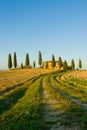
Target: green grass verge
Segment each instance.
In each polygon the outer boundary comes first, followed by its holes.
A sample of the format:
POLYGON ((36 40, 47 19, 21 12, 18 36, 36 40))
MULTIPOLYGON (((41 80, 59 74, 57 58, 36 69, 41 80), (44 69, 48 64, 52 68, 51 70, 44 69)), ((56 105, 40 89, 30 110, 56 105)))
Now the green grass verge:
POLYGON ((50 96, 50 100, 56 103, 52 104, 51 109, 59 113, 58 115, 58 119, 57 121, 60 125, 64 125, 64 126, 72 128, 74 126, 78 126, 83 128, 82 118, 81 118, 82 116, 85 120, 85 116, 86 112, 84 113, 83 109, 78 105, 74 103, 68 99, 64 97, 55 90, 50 84, 48 79, 47 77, 44 81, 46 86, 46 89, 48 93, 50 96))
MULTIPOLYGON (((18 100, 18 102, 7 111, 2 113, 4 114, 0 115, 0 129, 3 130, 13 130, 11 129, 16 130, 34 130, 39 129, 37 130, 41 129, 42 125, 41 115, 40 114, 39 110, 41 103, 41 86, 42 88, 41 83, 41 78, 39 78, 36 82, 32 84, 26 92, 24 96, 18 100)), ((28 86, 28 83, 27 84, 28 86)))
MULTIPOLYGON (((84 84, 82 82, 85 82, 86 85, 87 80, 86 83, 84 80, 78 79, 78 80, 76 79, 71 79, 71 82, 70 79, 64 80, 66 81, 61 81, 60 78, 60 74, 57 75, 52 75, 50 79, 51 83, 52 81, 52 84, 56 85, 54 86, 57 87, 65 93, 71 96, 72 97, 74 97, 78 99, 84 103, 87 99, 85 88, 83 89, 82 85, 84 84), (77 83, 78 81, 79 83, 79 84, 77 83), (74 83, 73 80, 75 81, 74 83), (57 77, 57 81, 56 79, 57 77), (71 83, 72 80, 72 84, 71 83), (81 82, 81 85, 80 83, 81 82), (74 84, 76 85, 73 85, 74 84)), ((82 130, 83 130, 87 129, 87 115, 86 117, 87 113, 87 110, 83 108, 79 107, 81 108, 75 107, 73 108, 72 106, 71 109, 66 112, 63 115, 65 115, 64 117, 66 120, 63 119, 61 123, 62 123, 63 126, 63 124, 67 125, 67 123, 72 126, 73 122, 75 123, 76 121, 77 125, 79 125, 81 129, 82 130)), ((62 118, 62 114, 61 116, 62 118)))
POLYGON ((86 87, 83 86, 87 85, 87 81, 79 79, 74 79, 60 80, 59 78, 59 74, 55 76, 53 76, 51 80, 52 80, 52 83, 53 81, 55 86, 56 86, 65 93, 75 98, 84 103, 87 103, 87 91, 86 87))

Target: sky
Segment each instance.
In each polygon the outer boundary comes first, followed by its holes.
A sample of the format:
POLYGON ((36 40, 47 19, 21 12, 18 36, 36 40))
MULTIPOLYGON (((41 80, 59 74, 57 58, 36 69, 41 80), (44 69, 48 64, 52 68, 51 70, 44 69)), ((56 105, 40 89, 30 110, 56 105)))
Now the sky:
POLYGON ((7 69, 8 65, 8 54, 11 53, 13 59, 13 55, 15 51, 17 55, 18 66, 19 64, 19 67, 22 61, 24 65, 25 63, 25 59, 26 53, 28 53, 30 58, 30 62, 31 66, 34 60, 38 66, 38 51, 41 51, 43 59, 43 61, 50 60, 51 60, 53 54, 54 54, 57 61, 60 55, 62 59, 63 60, 67 60, 68 64, 70 64, 72 59, 76 60, 75 61, 76 67, 78 67, 78 61, 81 57, 82 61, 84 70, 85 69, 87 69, 87 0, 0 0, 0 69, 7 69))

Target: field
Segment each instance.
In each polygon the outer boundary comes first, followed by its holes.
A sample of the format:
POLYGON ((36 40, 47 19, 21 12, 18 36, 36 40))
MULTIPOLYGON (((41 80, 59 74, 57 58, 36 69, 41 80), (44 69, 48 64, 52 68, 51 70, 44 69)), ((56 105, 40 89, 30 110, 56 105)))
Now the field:
POLYGON ((0 130, 86 130, 87 128, 87 71, 59 71, 52 69, 22 69, 24 70, 19 70, 1 71, 0 74, 0 130))

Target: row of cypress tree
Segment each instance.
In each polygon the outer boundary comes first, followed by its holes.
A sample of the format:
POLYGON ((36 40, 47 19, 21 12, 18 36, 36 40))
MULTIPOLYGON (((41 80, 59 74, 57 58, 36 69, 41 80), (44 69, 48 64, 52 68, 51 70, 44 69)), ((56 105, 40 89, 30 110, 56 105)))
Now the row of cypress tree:
MULTIPOLYGON (((8 56, 8 67, 9 69, 12 68, 12 57, 10 53, 8 56)), ((16 52, 14 52, 13 61, 14 68, 18 67, 17 66, 17 59, 16 52)))
MULTIPOLYGON (((64 70, 65 68, 65 70, 71 68, 69 69, 75 70, 75 63, 73 58, 71 61, 71 65, 69 67, 67 62, 66 59, 63 63, 61 57, 59 57, 58 62, 59 69, 61 69, 62 66, 64 70)), ((52 55, 52 67, 53 69, 56 65, 55 57, 56 56, 52 55)), ((79 59, 78 68, 81 69, 82 67, 82 63, 81 59, 79 59)), ((48 66, 47 64, 49 63, 47 61, 46 65, 46 69, 48 66)))
MULTIPOLYGON (((69 68, 68 64, 66 60, 63 62, 62 61, 61 57, 59 57, 58 62, 59 69, 61 69, 62 66, 65 70, 66 69, 71 68, 69 69, 75 70, 75 63, 73 59, 71 60, 71 64, 69 68)), ((15 69, 16 67, 17 69, 17 59, 16 52, 14 52, 13 59, 13 64, 12 61, 12 57, 10 53, 8 56, 8 67, 9 69, 12 68, 13 65, 15 69)), ((30 67, 30 65, 29 54, 27 53, 26 52, 25 65, 25 67, 22 62, 21 64, 21 68, 25 68, 23 67, 28 68, 30 67)), ((42 65, 42 54, 39 50, 38 57, 38 63, 41 68, 42 65)), ((52 55, 52 61, 51 59, 52 63, 52 65, 51 63, 52 67, 53 69, 56 65, 55 57, 56 56, 52 55)), ((82 66, 82 62, 80 58, 79 60, 78 66, 81 70, 82 66)), ((35 69, 36 65, 35 61, 33 61, 33 62, 33 66, 35 69)), ((46 62, 46 68, 48 68, 48 62, 46 62)))
MULTIPOLYGON (((17 56, 15 51, 13 57, 13 63, 12 61, 12 57, 10 53, 9 52, 8 59, 8 68, 11 69, 12 67, 17 68, 17 56)), ((30 64, 29 54, 27 53, 26 52, 25 64, 24 66, 22 62, 21 64, 21 68, 25 68, 23 67, 27 68, 31 67, 30 64)), ((41 68, 42 62, 42 55, 40 51, 39 50, 38 57, 38 63, 41 68)), ((35 69, 36 65, 35 61, 33 61, 33 62, 33 66, 35 69)))

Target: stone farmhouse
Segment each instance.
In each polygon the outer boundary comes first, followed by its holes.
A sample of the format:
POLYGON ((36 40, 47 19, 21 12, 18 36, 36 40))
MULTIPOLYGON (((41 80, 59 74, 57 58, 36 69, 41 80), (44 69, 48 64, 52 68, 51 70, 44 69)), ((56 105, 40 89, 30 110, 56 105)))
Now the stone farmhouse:
MULTIPOLYGON (((43 68, 46 68, 47 62, 48 64, 48 68, 50 68, 51 70, 52 66, 52 61, 46 61, 44 62, 43 63, 43 68)), ((55 68, 60 69, 58 63, 58 61, 55 62, 55 67, 53 68, 57 69, 55 68)), ((63 67, 60 68, 63 69, 63 67)))

